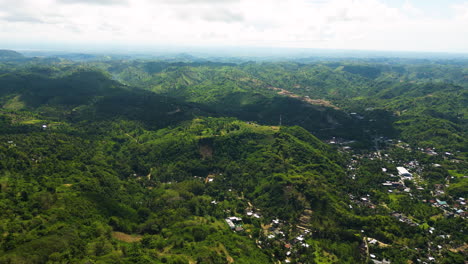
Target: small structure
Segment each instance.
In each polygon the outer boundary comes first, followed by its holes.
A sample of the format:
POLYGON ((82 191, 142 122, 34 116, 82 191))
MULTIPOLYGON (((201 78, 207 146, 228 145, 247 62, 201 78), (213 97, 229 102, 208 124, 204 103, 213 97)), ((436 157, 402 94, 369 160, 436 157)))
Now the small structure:
POLYGON ((234 222, 238 222, 242 221, 242 218, 234 216, 226 218, 234 222))
POLYGON ((392 263, 388 260, 384 259, 382 261, 374 259, 372 259, 373 263, 376 264, 389 264, 392 263))
POLYGON ((215 174, 209 174, 205 179, 205 183, 209 183, 213 182, 216 176, 215 174))
POLYGON ((231 229, 235 229, 235 226, 233 222, 228 218, 225 219, 225 220, 228 225, 230 228, 231 229))
POLYGON ((403 183, 399 182, 393 182, 387 181, 384 183, 382 183, 383 186, 395 188, 402 188, 404 186, 403 183))
POLYGON ((397 167, 398 172, 400 176, 411 178, 412 176, 412 174, 408 172, 408 170, 406 168, 402 167, 397 167))
POLYGON ((242 218, 234 216, 232 216, 225 219, 226 223, 228 224, 231 229, 231 230, 238 231, 242 231, 244 230, 239 222, 243 221, 242 220, 242 218), (239 228, 240 226, 240 230, 239 228))

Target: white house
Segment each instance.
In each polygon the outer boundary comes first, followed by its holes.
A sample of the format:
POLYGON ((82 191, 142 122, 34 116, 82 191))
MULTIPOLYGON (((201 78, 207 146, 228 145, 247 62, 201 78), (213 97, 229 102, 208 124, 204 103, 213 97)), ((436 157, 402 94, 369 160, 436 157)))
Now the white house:
POLYGON ((408 172, 409 171, 405 168, 403 167, 397 167, 398 172, 400 176, 408 177, 412 177, 412 174, 408 172))

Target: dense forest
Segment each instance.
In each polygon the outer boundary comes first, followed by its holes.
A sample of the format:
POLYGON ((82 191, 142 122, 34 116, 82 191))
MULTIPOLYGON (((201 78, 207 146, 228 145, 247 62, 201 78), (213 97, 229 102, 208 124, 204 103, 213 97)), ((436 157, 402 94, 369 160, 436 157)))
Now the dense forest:
POLYGON ((138 59, 80 54, 65 56, 28 58, 14 51, 0 51, 0 231, 0 263, 431 263, 466 263, 468 234, 466 200, 468 196, 467 136, 468 98, 468 61, 414 60, 397 59, 365 60, 297 59, 283 62, 203 59, 187 56, 182 59, 138 59), (409 168, 411 177, 401 175, 401 166, 409 168))

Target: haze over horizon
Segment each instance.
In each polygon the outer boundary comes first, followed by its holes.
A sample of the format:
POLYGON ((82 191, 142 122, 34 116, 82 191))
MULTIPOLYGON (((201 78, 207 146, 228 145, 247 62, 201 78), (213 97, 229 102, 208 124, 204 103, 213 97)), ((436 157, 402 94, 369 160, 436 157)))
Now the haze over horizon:
POLYGON ((39 1, 27 0, 16 1, 0 0, 0 48, 19 49, 61 49, 65 50, 78 49, 119 49, 134 48, 145 50, 151 47, 199 47, 206 48, 221 47, 282 48, 348 50, 440 52, 453 53, 468 53, 468 0, 439 1, 435 0, 296 0, 289 1, 267 0, 250 1, 244 0, 159 0, 155 1, 143 0, 43 0, 39 1))

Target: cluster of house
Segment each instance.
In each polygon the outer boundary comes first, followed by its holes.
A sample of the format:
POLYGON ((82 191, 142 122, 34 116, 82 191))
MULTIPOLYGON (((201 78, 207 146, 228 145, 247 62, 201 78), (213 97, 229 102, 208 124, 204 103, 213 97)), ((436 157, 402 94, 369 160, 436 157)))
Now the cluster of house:
MULTIPOLYGON (((395 179, 389 180, 382 183, 382 185, 388 188, 388 192, 392 193, 397 190, 401 192, 407 192, 409 196, 414 197, 409 187, 405 186, 405 182, 408 180, 412 182, 417 190, 425 190, 420 184, 420 178, 416 176, 421 175, 424 167, 416 160, 407 162, 403 163, 396 168, 398 173, 397 175, 387 174, 387 169, 382 167, 382 172, 395 179), (415 178, 412 172, 416 174, 415 178)), ((468 216, 465 198, 461 197, 457 199, 450 199, 446 201, 440 197, 446 197, 445 188, 449 186, 448 184, 435 184, 434 196, 440 199, 422 200, 424 202, 428 202, 433 206, 442 209, 445 217, 462 217, 464 218, 468 216)), ((353 154, 347 169, 349 178, 356 179, 356 171, 359 166, 359 159, 364 158, 372 160, 379 160, 384 159, 390 163, 396 164, 397 161, 392 159, 389 154, 382 154, 377 151, 366 154, 353 154)), ((445 159, 454 162, 459 162, 451 152, 443 152, 437 153, 434 148, 419 149, 419 150, 432 156, 439 155, 445 159)), ((365 195, 361 197, 354 197, 349 194, 352 201, 356 204, 370 208, 376 208, 372 202, 369 195, 365 195)), ((399 212, 394 212, 390 215, 399 221, 414 227, 419 226, 412 219, 399 212)), ((411 147, 407 144, 400 141, 396 142, 382 138, 378 138, 376 142, 388 145, 393 145, 411 151, 411 147)), ((379 260, 374 254, 369 254, 371 259, 375 264, 384 263, 390 263, 386 260, 379 260)), ((423 260, 417 260, 422 263, 432 262, 436 261, 434 257, 429 255, 423 260)), ((437 236, 437 233, 433 227, 429 227, 428 232, 437 236)), ((433 249, 428 250, 434 252, 438 250, 442 250, 442 246, 438 245, 433 249)), ((331 144, 340 144, 334 139, 327 142, 331 144)), ((431 164, 435 167, 440 167, 443 165, 437 164, 431 164)), ((438 237, 449 236, 439 234, 438 237)), ((369 240, 369 244, 377 241, 369 240)), ((349 208, 353 208, 351 204, 349 208)))
POLYGON ((348 145, 350 145, 356 142, 357 141, 351 140, 343 140, 345 139, 338 138, 332 137, 334 138, 325 141, 325 143, 331 144, 334 145, 340 145, 342 150, 347 151, 351 150, 351 147, 348 145))
POLYGON ((405 223, 411 226, 415 227, 419 225, 420 224, 416 223, 409 218, 403 214, 398 212, 393 212, 391 215, 399 221, 403 223, 405 223))
POLYGON ((444 159, 449 159, 453 162, 457 163, 461 161, 456 159, 455 158, 453 154, 454 153, 448 152, 441 152, 439 153, 435 151, 435 148, 419 148, 420 151, 431 156, 433 156, 440 155, 444 157, 444 159))
POLYGON ((461 217, 465 218, 468 217, 467 207, 466 205, 465 198, 461 197, 453 201, 454 202, 452 206, 451 206, 445 201, 437 199, 432 199, 428 201, 433 207, 441 208, 444 212, 444 216, 449 217, 461 217))
MULTIPOLYGON (((376 207, 376 205, 372 203, 371 198, 370 200, 370 195, 368 194, 362 197, 358 198, 358 199, 351 194, 349 194, 350 200, 356 204, 360 206, 369 207, 367 208, 375 209, 376 207)), ((352 205, 348 205, 351 210, 353 207, 352 205)))
MULTIPOLYGON (((435 151, 435 148, 419 148, 420 152, 421 150, 422 152, 432 156, 438 155, 440 154, 435 151)), ((453 154, 449 152, 443 152, 442 154, 446 156, 452 156, 453 154)))
POLYGON ((420 150, 425 153, 432 156, 438 155, 437 151, 436 153, 434 148, 424 148, 426 149, 421 148, 420 150))
POLYGON ((284 222, 278 219, 273 219, 271 223, 267 225, 267 229, 264 231, 266 236, 266 241, 262 242, 261 240, 257 241, 260 248, 263 245, 270 245, 274 243, 280 243, 284 250, 285 263, 291 263, 294 257, 303 250, 305 250, 311 246, 306 242, 306 238, 311 235, 311 231, 303 226, 296 226, 299 231, 295 237, 291 239, 287 239, 285 234, 281 229, 285 226, 284 222))
MULTIPOLYGON (((464 197, 461 197, 454 201, 453 208, 445 201, 437 199, 432 199, 428 202, 433 206, 439 208, 443 210, 446 217, 456 216, 467 217, 466 205, 464 197)), ((404 167, 397 167, 398 173, 402 180, 408 179, 409 180, 413 180, 412 174, 404 167)), ((444 189, 449 185, 441 184, 434 184, 434 196, 441 196, 445 195, 444 189)), ((385 186, 389 186, 401 188, 404 186, 394 182, 387 182, 382 184, 385 186)), ((411 162, 406 165, 413 168, 416 168, 420 165, 416 162, 411 162)), ((434 164, 435 167, 440 167, 440 164, 434 164)), ((422 187, 418 187, 419 191, 424 189, 422 187)), ((409 188, 405 188, 404 191, 410 191, 409 188)), ((451 155, 451 153, 446 153, 446 155, 451 155)), ((424 199, 423 202, 427 202, 424 199)), ((402 182, 398 182, 402 184, 402 182)))
POLYGON ((443 184, 434 184, 434 195, 436 196, 440 196, 445 194, 444 188, 445 190, 445 185, 443 184))
MULTIPOLYGON (((257 240, 257 246, 271 245, 279 242, 284 248, 285 263, 291 263, 296 255, 300 254, 300 250, 310 247, 305 238, 310 235, 310 231, 305 228, 301 228, 301 233, 292 239, 287 239, 285 234, 282 230, 283 223, 278 219, 274 219, 268 227, 268 231, 265 231, 266 238, 265 241, 257 240)), ((418 161, 411 161, 396 167, 398 175, 388 174, 396 180, 386 181, 381 185, 388 187, 390 192, 397 190, 407 192, 412 196, 410 188, 405 186, 405 180, 409 180, 413 182, 419 190, 424 190, 414 178, 410 170, 420 174, 421 167, 418 161)), ((441 208, 447 217, 447 212, 464 217, 467 217, 465 199, 461 197, 454 201, 453 209, 445 201, 437 199, 428 201, 424 200, 422 201, 431 203, 433 206, 441 208)), ((355 171, 359 165, 359 159, 363 157, 371 159, 380 159, 385 158, 388 162, 396 163, 386 154, 381 155, 378 151, 363 155, 354 155, 348 167, 350 177, 355 178, 355 171)), ((355 197, 351 194, 349 194, 352 201, 356 204, 370 208, 377 208, 370 199, 370 195, 365 195, 361 197, 355 197)), ((230 228, 237 232, 243 231, 241 218, 233 216, 225 219, 230 228)), ((415 227, 419 225, 410 218, 399 212, 392 212, 391 216, 401 222, 415 227)), ((250 206, 246 211, 246 217, 261 218, 261 214, 250 206)), ((376 264, 383 263, 390 263, 390 261, 384 259, 380 259, 373 254, 369 254, 370 258, 376 264)), ((445 184, 435 185, 436 196, 440 196, 444 194, 444 190, 445 184)), ((334 138, 327 143, 334 144, 344 144, 349 143, 342 140, 334 138)), ((428 228, 428 233, 435 234, 435 229, 432 227, 428 228)), ((368 243, 375 244, 380 242, 372 238, 368 243)), ((404 144, 399 141, 399 145, 408 148, 409 146, 404 144)), ((429 262, 433 262, 435 258, 428 257, 429 262)), ((387 173, 387 168, 382 168, 383 173, 387 173)), ((432 149, 425 149, 425 151, 435 151, 432 149)), ((390 141, 387 143, 392 144, 392 140, 388 140, 384 142, 390 141)), ((442 165, 434 164, 435 168, 442 165)), ((348 207, 353 208, 351 204, 348 207)))
MULTIPOLYGON (((379 241, 376 239, 370 237, 366 237, 364 241, 368 243, 362 243, 360 247, 362 255, 363 254, 368 254, 368 257, 369 255, 371 261, 375 264, 389 264, 392 263, 388 260, 379 258, 377 255, 370 253, 370 250, 368 244, 377 246, 382 247, 389 246, 384 243, 379 241)), ((361 230, 362 234, 364 231, 365 230, 361 230)))
POLYGON ((258 219, 262 217, 261 216, 260 213, 257 213, 252 210, 247 210, 246 215, 250 217, 253 217, 258 219))
MULTIPOLYGON (((231 216, 225 219, 226 224, 227 223, 231 230, 238 232, 244 231, 243 226, 242 218, 240 217, 235 216, 231 216)), ((250 208, 249 206, 246 210, 246 215, 249 217, 260 219, 262 217, 260 212, 257 212, 260 210, 256 210, 252 208, 254 207, 252 206, 249 201, 250 208)), ((213 204, 215 205, 218 203, 214 200, 210 202, 213 204)))
MULTIPOLYGON (((404 185, 404 180, 413 180, 413 175, 404 167, 399 166, 401 167, 397 167, 398 175, 400 179, 399 181, 387 181, 381 184, 386 187, 387 187, 391 188, 387 191, 391 193, 394 191, 390 189, 395 189, 406 192, 410 192, 412 190, 404 185)), ((388 172, 386 168, 382 168, 383 173, 384 172, 388 172)), ((419 189, 424 189, 420 187, 419 187, 419 189)))
POLYGON ((459 204, 461 206, 466 207, 466 203, 465 198, 461 197, 459 197, 459 198, 455 200, 456 204, 459 204))
POLYGON ((286 251, 287 250, 285 254, 287 258, 285 259, 285 263, 290 263, 293 259, 294 255, 302 249, 306 249, 310 247, 310 246, 305 240, 307 235, 310 234, 310 230, 305 229, 303 233, 297 236, 293 239, 289 241, 285 241, 284 247, 286 251))

